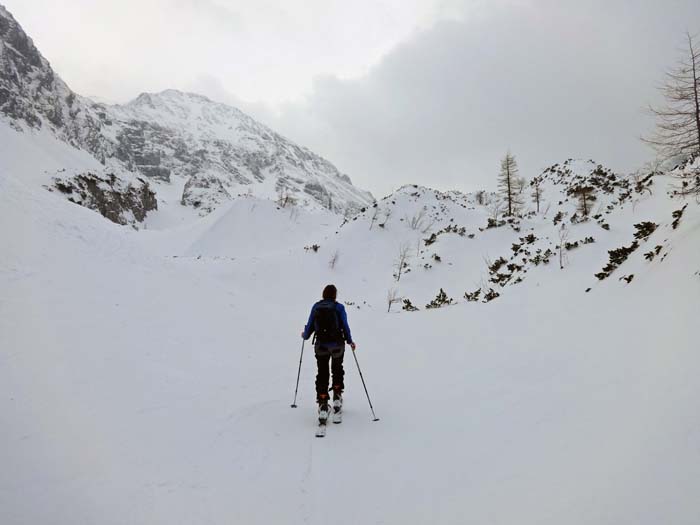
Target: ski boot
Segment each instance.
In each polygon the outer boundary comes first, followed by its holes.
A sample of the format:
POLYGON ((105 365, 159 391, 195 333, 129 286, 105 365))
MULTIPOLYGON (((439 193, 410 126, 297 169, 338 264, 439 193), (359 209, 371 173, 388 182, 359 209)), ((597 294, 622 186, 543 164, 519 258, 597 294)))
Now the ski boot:
POLYGON ((323 425, 326 423, 330 413, 328 394, 320 394, 318 397, 318 412, 319 424, 323 425))
POLYGON ((338 424, 342 422, 342 387, 333 385, 333 415, 332 419, 334 423, 338 424))

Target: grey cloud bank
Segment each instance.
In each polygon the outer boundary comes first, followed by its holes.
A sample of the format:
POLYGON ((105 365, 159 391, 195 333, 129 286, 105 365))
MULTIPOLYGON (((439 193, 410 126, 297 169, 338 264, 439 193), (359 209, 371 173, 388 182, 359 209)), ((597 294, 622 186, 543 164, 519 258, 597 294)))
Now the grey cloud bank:
POLYGON ((278 115, 264 117, 280 130, 334 160, 340 168, 352 174, 355 181, 380 194, 408 182, 458 189, 494 188, 500 157, 509 149, 518 157, 522 175, 531 177, 550 164, 572 157, 592 158, 622 172, 634 170, 655 155, 639 138, 653 127, 653 120, 645 109, 659 98, 656 89, 665 69, 674 63, 684 30, 700 30, 700 3, 693 1, 661 2, 617 2, 544 2, 498 9, 479 17, 459 22, 443 22, 398 47, 364 78, 347 82, 330 77, 316 80, 314 94, 303 104, 289 105, 278 115))
POLYGON ((500 157, 509 149, 517 156, 523 176, 532 177, 546 166, 570 157, 593 158, 619 171, 631 171, 653 157, 653 152, 638 139, 654 126, 645 108, 659 99, 656 89, 665 69, 673 65, 685 31, 700 32, 700 3, 696 0, 592 0, 394 1, 359 1, 351 7, 313 1, 292 10, 287 3, 210 0, 126 0, 122 4, 72 0, 61 6, 48 0, 5 0, 53 63, 59 73, 79 92, 123 101, 143 91, 156 91, 170 87, 198 92, 219 101, 232 103, 294 140, 330 159, 359 185, 380 196, 407 182, 447 189, 495 188, 500 157), (396 40, 400 41, 364 74, 346 79, 345 71, 357 71, 364 59, 370 64, 379 49, 396 40), (412 25, 429 28, 417 33, 406 30, 412 25), (278 102, 287 90, 293 102, 278 102), (304 86, 313 85, 304 97, 304 86))

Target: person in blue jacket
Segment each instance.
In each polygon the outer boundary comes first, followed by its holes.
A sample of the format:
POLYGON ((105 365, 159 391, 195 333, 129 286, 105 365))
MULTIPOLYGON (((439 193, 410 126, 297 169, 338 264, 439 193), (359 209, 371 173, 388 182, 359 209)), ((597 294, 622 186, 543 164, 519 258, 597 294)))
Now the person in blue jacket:
POLYGON ((317 399, 320 410, 327 410, 329 398, 329 360, 333 378, 332 386, 334 407, 339 408, 342 402, 342 395, 344 388, 344 381, 343 357, 346 342, 355 350, 356 346, 353 341, 344 306, 336 301, 337 291, 335 285, 329 284, 323 289, 322 300, 313 305, 306 325, 301 335, 304 340, 308 340, 315 331, 316 335, 314 340, 317 365, 316 387, 317 399))

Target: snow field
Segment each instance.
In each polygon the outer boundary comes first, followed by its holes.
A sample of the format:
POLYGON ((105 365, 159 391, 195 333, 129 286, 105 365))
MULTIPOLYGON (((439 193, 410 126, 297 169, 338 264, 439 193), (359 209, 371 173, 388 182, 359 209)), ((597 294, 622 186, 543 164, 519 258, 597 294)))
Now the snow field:
MULTIPOLYGON (((658 264, 641 261, 641 248, 629 262, 638 278, 628 287, 616 280, 627 268, 598 284, 586 259, 605 256, 600 245, 572 251, 566 272, 550 262, 490 304, 464 303, 434 311, 386 314, 385 296, 397 245, 418 235, 396 223, 379 233, 358 222, 339 230, 326 216, 302 212, 295 217, 267 202, 241 199, 196 223, 164 231, 136 231, 119 227, 8 172, 0 174, 0 382, 6 387, 0 399, 0 522, 7 523, 380 523, 694 523, 700 510, 700 426, 697 373, 699 361, 692 334, 700 284, 697 237, 700 215, 690 207, 677 231, 658 230, 647 244, 670 239, 668 259, 658 264), (310 344, 305 347, 298 410, 290 409, 301 343, 298 334, 324 283, 335 281, 347 306, 362 368, 380 422, 373 422, 351 354, 346 352, 347 387, 342 425, 330 425, 326 439, 314 439, 314 366, 310 344), (334 250, 341 254, 334 270, 327 265, 334 250), (322 246, 318 254, 302 250, 314 241, 322 246)), ((473 239, 442 238, 435 246, 451 266, 412 270, 400 284, 421 308, 442 281, 456 299, 478 279, 458 265, 504 246, 501 229, 473 239)), ((627 217, 613 225, 609 247, 632 241, 627 217)), ((624 212, 640 217, 669 215, 651 201, 624 212)))

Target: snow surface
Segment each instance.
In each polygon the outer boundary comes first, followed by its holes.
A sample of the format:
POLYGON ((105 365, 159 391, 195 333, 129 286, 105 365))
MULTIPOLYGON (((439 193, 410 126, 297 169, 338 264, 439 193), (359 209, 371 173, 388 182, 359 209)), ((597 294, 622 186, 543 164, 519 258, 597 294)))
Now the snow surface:
POLYGON ((64 142, 56 138, 50 130, 43 128, 39 130, 28 129, 22 132, 18 132, 10 127, 0 123, 0 171, 18 176, 27 181, 31 181, 37 184, 48 184, 52 176, 63 170, 70 169, 77 172, 96 171, 101 172, 104 168, 96 159, 86 152, 70 147, 64 142))
POLYGON ((0 462, 0 523, 112 524, 137 523, 300 523, 695 524, 700 513, 700 390, 696 327, 700 286, 700 209, 690 202, 676 231, 670 227, 670 212, 684 203, 667 199, 661 187, 610 215, 610 233, 590 222, 571 226, 573 241, 594 231, 597 241, 569 252, 565 271, 554 262, 532 268, 522 283, 501 289, 502 296, 489 304, 465 302, 460 296, 486 277, 484 258, 502 255, 521 234, 554 235, 550 218, 524 223, 520 234, 504 227, 482 231, 488 213, 466 197, 407 187, 378 205, 394 209, 384 228, 370 225, 370 211, 343 226, 335 214, 280 208, 265 199, 241 198, 201 219, 180 214, 182 207, 162 205, 141 231, 116 225, 41 188, 33 173, 59 168, 64 150, 44 148, 34 164, 29 143, 23 142, 24 159, 0 168, 0 462), (373 422, 349 349, 343 424, 330 426, 326 439, 315 439, 314 368, 311 345, 305 344, 298 410, 290 409, 301 344, 298 333, 325 283, 337 283, 358 345, 357 354, 380 422, 373 422), (452 217, 476 237, 446 235, 411 262, 411 271, 394 284, 392 266, 398 246, 427 236, 408 227, 406 218, 435 204, 438 230, 452 217), (632 221, 657 220, 661 226, 613 276, 599 283, 592 275, 607 262, 607 249, 632 241, 632 221), (422 311, 386 313, 386 290, 394 285, 422 311), (460 303, 437 311, 422 309, 441 286, 460 303), (641 254, 662 243, 666 259, 647 262, 641 254), (444 261, 422 269, 434 250, 444 261), (629 285, 617 279, 628 272, 637 275, 629 285), (318 242, 318 254, 303 248, 318 242), (327 262, 338 251, 335 269, 327 262))

